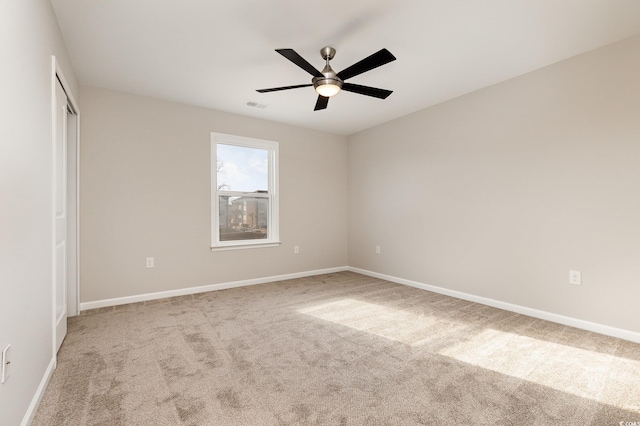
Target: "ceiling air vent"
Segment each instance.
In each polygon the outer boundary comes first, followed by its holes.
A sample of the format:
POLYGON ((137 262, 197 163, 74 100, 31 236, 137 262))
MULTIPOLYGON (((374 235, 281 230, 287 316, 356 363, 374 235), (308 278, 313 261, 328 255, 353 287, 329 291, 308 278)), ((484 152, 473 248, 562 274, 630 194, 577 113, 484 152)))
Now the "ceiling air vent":
POLYGON ((246 104, 247 106, 252 107, 258 108, 260 109, 264 109, 268 106, 265 104, 261 104, 256 102, 250 101, 249 100, 246 104))

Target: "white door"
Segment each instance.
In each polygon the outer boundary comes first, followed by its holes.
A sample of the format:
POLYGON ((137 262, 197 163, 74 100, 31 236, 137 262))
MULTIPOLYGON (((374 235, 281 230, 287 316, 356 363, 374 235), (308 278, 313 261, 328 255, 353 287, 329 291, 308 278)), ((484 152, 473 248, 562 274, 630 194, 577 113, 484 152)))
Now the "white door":
MULTIPOLYGON (((66 146, 67 152, 67 171, 66 175, 67 183, 67 233, 66 242, 67 272, 66 276, 67 284, 67 300, 66 304, 68 317, 79 315, 78 260, 78 173, 78 124, 79 116, 72 111, 68 110, 67 119, 67 142, 66 146)), ((70 99, 68 104, 71 105, 70 99)))
POLYGON ((56 79, 56 105, 54 127, 54 176, 55 230, 55 274, 54 278, 55 296, 55 333, 56 351, 58 351, 67 332, 67 163, 67 119, 68 103, 66 95, 60 83, 56 79))

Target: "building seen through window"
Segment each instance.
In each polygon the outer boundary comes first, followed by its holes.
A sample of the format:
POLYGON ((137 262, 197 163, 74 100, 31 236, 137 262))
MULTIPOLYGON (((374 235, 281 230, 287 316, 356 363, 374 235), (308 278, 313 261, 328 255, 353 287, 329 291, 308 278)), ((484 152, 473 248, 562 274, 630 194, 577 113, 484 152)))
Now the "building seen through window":
MULTIPOLYGON (((226 195, 221 195, 219 200, 220 234, 220 240, 224 241, 250 239, 262 239, 267 238, 268 224, 268 199, 246 196, 237 197, 226 195)), ((255 191, 258 193, 266 193, 266 191, 255 191)))

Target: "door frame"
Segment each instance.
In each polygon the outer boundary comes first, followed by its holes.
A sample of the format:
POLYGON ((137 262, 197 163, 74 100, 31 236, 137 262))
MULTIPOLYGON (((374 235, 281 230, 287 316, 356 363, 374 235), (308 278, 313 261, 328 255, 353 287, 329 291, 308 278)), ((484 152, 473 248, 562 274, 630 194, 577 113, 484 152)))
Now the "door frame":
MULTIPOLYGON (((52 199, 50 215, 52 223, 51 251, 52 257, 52 273, 51 277, 52 297, 52 352, 54 361, 57 357, 56 332, 56 280, 57 268, 55 260, 56 252, 55 231, 56 233, 55 212, 56 189, 55 180, 55 147, 56 91, 56 82, 59 80, 66 94, 68 104, 72 112, 71 116, 76 117, 69 122, 74 126, 67 133, 67 144, 72 144, 75 157, 73 164, 75 168, 75 179, 71 182, 75 187, 75 195, 73 202, 75 221, 67 230, 71 237, 67 241, 74 245, 73 259, 75 263, 73 268, 68 271, 69 275, 75 275, 75 279, 66 281, 71 288, 67 288, 67 295, 71 295, 72 303, 67 302, 67 316, 75 316, 80 314, 80 270, 79 266, 80 256, 80 222, 79 207, 80 199, 79 195, 80 183, 80 111, 74 95, 55 56, 52 56, 51 81, 52 113, 52 199)), ((67 171, 69 167, 69 161, 67 161, 67 171)))

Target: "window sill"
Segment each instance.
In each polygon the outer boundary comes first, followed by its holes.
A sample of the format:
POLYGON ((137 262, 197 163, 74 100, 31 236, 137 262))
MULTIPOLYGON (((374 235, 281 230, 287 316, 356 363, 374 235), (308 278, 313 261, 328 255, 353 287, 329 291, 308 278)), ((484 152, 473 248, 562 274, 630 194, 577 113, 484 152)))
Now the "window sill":
POLYGON ((223 251, 232 250, 251 249, 260 248, 277 247, 281 245, 280 241, 275 242, 271 242, 259 243, 239 244, 227 245, 222 245, 211 247, 211 251, 223 251))

